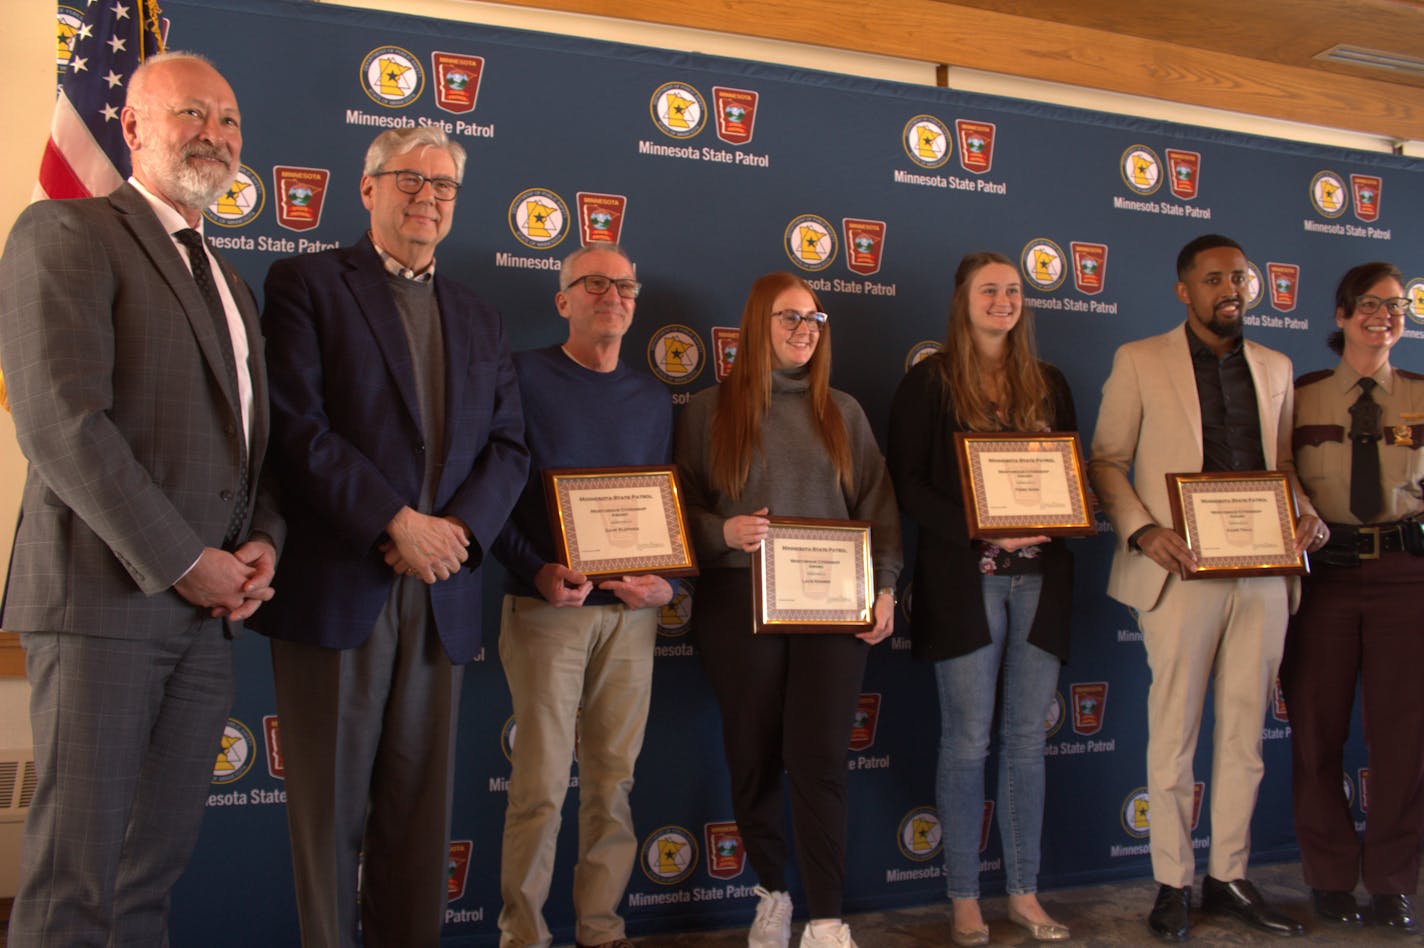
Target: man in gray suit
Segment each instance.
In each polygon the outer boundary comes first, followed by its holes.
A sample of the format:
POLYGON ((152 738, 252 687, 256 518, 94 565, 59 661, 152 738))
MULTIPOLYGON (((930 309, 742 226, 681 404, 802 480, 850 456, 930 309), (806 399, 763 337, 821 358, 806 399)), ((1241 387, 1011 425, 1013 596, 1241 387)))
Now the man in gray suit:
MULTIPOLYGON (((1212 832, 1201 902, 1204 911, 1234 915, 1257 929, 1287 937, 1304 933, 1298 921, 1271 908, 1245 876, 1250 847, 1249 826, 1262 773, 1261 731, 1269 696, 1281 658, 1288 614, 1298 600, 1298 581, 1278 576, 1252 576, 1188 582, 1198 558, 1173 523, 1166 477, 1168 473, 1283 471, 1295 486, 1291 446, 1293 390, 1291 364, 1287 356, 1242 338, 1249 268, 1241 247, 1226 236, 1207 234, 1188 242, 1178 255, 1175 293, 1187 312, 1184 325, 1119 347, 1104 389, 1088 470, 1095 491, 1118 537, 1107 593, 1133 610, 1142 631, 1151 678, 1148 700, 1148 780, 1152 866, 1160 890, 1148 920, 1151 931, 1166 942, 1187 939, 1195 856, 1190 830, 1195 781, 1192 765, 1208 683, 1214 685, 1215 713, 1212 774, 1209 795, 1212 832)), ((1297 489, 1303 515, 1296 529, 1295 552, 1300 553, 1320 526, 1309 499, 1297 489)))
POLYGON ((0 623, 21 635, 27 656, 38 781, 24 835, 21 880, 7 934, 10 946, 166 945, 169 894, 195 843, 233 690, 231 629, 268 599, 283 527, 273 505, 256 489, 267 437, 266 379, 255 303, 247 287, 204 246, 201 211, 230 183, 238 166, 241 138, 239 109, 229 84, 209 63, 186 53, 152 57, 133 74, 121 120, 134 175, 106 198, 36 203, 19 216, 0 262, 0 355, 19 442, 29 466, 0 623))

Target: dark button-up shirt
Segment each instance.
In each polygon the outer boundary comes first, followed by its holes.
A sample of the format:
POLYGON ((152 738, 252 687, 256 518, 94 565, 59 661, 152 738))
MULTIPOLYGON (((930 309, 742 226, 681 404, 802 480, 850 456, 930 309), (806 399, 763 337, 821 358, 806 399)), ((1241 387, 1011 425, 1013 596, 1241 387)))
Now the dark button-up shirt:
POLYGON ((1196 335, 1188 324, 1186 328, 1202 418, 1203 472, 1263 470, 1265 466, 1258 409, 1254 385, 1241 340, 1223 357, 1218 358, 1211 348, 1196 335))

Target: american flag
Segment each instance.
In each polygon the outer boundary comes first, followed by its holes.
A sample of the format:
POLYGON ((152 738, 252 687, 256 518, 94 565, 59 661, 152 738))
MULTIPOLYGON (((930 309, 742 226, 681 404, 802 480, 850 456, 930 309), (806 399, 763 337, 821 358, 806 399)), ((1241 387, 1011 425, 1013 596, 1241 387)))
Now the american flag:
POLYGON ((48 142, 41 163, 35 198, 72 198, 105 195, 130 175, 130 157, 121 132, 120 118, 129 77, 143 60, 163 51, 163 29, 156 0, 71 0, 58 8, 58 59, 64 64, 48 142))

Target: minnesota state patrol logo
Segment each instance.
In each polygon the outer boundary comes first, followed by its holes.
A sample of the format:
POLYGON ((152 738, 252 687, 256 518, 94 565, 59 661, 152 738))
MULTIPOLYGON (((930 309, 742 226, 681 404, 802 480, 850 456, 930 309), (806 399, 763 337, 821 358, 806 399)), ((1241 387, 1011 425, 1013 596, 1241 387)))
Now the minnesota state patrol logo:
POLYGON ((945 123, 931 115, 921 114, 913 117, 906 123, 902 133, 902 144, 908 157, 917 165, 932 169, 942 167, 949 159, 953 149, 949 130, 945 123))
POLYGON ((880 271, 887 224, 883 221, 843 218, 843 228, 846 251, 846 265, 851 271, 863 275, 872 275, 880 271))
POLYGON ((1194 831, 1198 828, 1202 808, 1202 804, 1205 796, 1205 782, 1198 781, 1193 784, 1193 797, 1191 823, 1191 830, 1194 831))
POLYGON ((1121 826, 1129 836, 1139 839, 1146 839, 1150 832, 1150 811, 1147 787, 1139 787, 1130 793, 1123 801, 1120 812, 1121 826))
POLYGON ((1021 270, 1025 279, 1035 288, 1041 291, 1051 291, 1056 289, 1063 283, 1066 276, 1065 258, 1062 249, 1053 241, 1046 238, 1035 238, 1026 244, 1020 256, 1021 270))
POLYGON ((1379 218, 1383 179, 1378 176, 1357 174, 1350 174, 1351 192, 1354 202, 1354 214, 1361 222, 1372 223, 1379 218))
POLYGON ((803 214, 792 219, 784 232, 784 247, 790 259, 801 269, 814 272, 825 269, 835 260, 837 249, 837 239, 835 231, 826 219, 812 214, 803 214))
POLYGON ((1424 325, 1424 278, 1414 278, 1407 283, 1405 289, 1405 296, 1410 300, 1412 305, 1408 314, 1409 320, 1419 325, 1424 325))
POLYGON ((1056 735, 1061 728, 1065 717, 1065 709, 1064 700, 1061 692, 1055 690, 1054 699, 1047 710, 1044 723, 1046 739, 1056 735))
POLYGON ((981 832, 979 844, 979 852, 982 853, 987 849, 990 835, 990 829, 992 825, 995 803, 992 799, 984 801, 981 820, 981 832))
POLYGON ((744 871, 746 860, 745 848, 736 823, 729 821, 705 823, 704 834, 707 856, 707 872, 713 878, 725 880, 737 877, 744 871))
POLYGON ((1095 295, 1104 289, 1108 248, 1107 244, 1072 241, 1070 245, 1073 263, 1074 285, 1079 292, 1088 295, 1095 295))
POLYGON ((672 600, 659 608, 657 634, 666 637, 680 637, 686 634, 689 629, 695 590, 695 580, 684 577, 680 579, 677 590, 672 600))
POLYGON ((447 903, 456 901, 464 896, 473 845, 471 840, 450 840, 447 868, 447 903))
POLYGON ((445 52, 431 52, 432 73, 434 77, 436 104, 442 110, 456 114, 468 113, 476 107, 478 94, 485 61, 483 57, 445 52))
POLYGON ((897 830, 897 841, 900 851, 905 858, 917 862, 927 862, 939 855, 942 850, 942 827, 937 811, 934 807, 922 806, 910 810, 901 820, 897 830))
POLYGON ((717 382, 722 382, 728 377, 734 364, 738 349, 740 334, 739 327, 725 327, 713 326, 712 331, 712 345, 714 360, 715 377, 717 382))
POLYGON ((1299 265, 1273 262, 1267 262, 1268 286, 1272 307, 1281 312, 1289 312, 1295 310, 1298 294, 1298 286, 1300 275, 1299 265))
POLYGON ((280 741, 279 720, 277 715, 266 715, 263 719, 263 729, 268 771, 270 776, 277 779, 285 779, 285 770, 280 741))
POLYGON ((1201 156, 1198 152, 1169 148, 1165 150, 1168 172, 1169 187, 1172 194, 1183 200, 1191 200, 1197 197, 1201 167, 1201 156))
POLYGON ((312 229, 319 225, 330 175, 329 170, 278 165, 273 167, 273 180, 278 224, 284 228, 300 232, 312 229))
POLYGON ((1348 203, 1349 193, 1341 176, 1331 170, 1322 170, 1313 177, 1310 184, 1309 194, 1311 202, 1318 213, 1327 218, 1338 218, 1345 212, 1348 203))
POLYGON ((247 165, 239 165, 236 177, 211 205, 204 210, 204 217, 214 224, 225 227, 241 227, 255 219, 261 212, 265 203, 265 190, 261 178, 247 165))
POLYGON ((1357 776, 1359 791, 1359 806, 1362 813, 1367 813, 1369 806, 1369 777, 1370 771, 1368 767, 1362 767, 1357 771, 1357 776))
POLYGON ((57 39, 56 56, 57 80, 62 80, 73 54, 75 42, 83 27, 83 14, 73 7, 61 4, 57 8, 57 39))
POLYGON ((731 145, 747 144, 752 138, 759 94, 754 91, 715 86, 712 90, 715 109, 716 129, 717 137, 731 145))
POLYGON ((256 751, 255 741, 252 732, 237 718, 229 718, 226 722, 213 768, 211 783, 215 785, 223 785, 232 783, 242 778, 251 768, 256 751))
POLYGON ((1091 736, 1099 733, 1103 727, 1108 689, 1108 681, 1076 683, 1071 685, 1073 730, 1079 736, 1091 736))
POLYGON ((529 188, 517 194, 509 206, 508 217, 509 226, 516 239, 526 246, 536 249, 549 249, 559 244, 567 235, 569 224, 569 215, 567 206, 561 197, 553 191, 541 188, 529 188))
POLYGON ((1259 269, 1254 263, 1248 262, 1248 271, 1246 291, 1245 309, 1250 310, 1260 303, 1263 297, 1265 282, 1259 269))
POLYGON ((1155 151, 1146 145, 1134 144, 1125 149, 1120 159, 1119 168, 1124 183, 1133 191, 1142 195, 1151 195, 1159 189, 1162 183, 1162 164, 1155 151))
POLYGON ((576 195, 581 242, 584 247, 598 241, 618 243, 627 208, 627 196, 579 191, 576 195))
POLYGON ((661 885, 674 885, 686 879, 695 869, 698 859, 698 848, 695 838, 685 829, 676 825, 668 825, 654 831, 642 842, 641 863, 645 875, 652 881, 661 885))
POLYGON ((656 89, 650 101, 650 111, 653 122, 663 134, 676 139, 690 139, 701 132, 706 121, 706 107, 702 95, 691 85, 679 82, 669 82, 661 85, 656 89))
POLYGON ((381 46, 370 51, 362 61, 360 74, 364 91, 374 102, 389 108, 404 108, 418 99, 423 89, 425 79, 423 67, 415 56, 405 49, 395 46, 381 46))
POLYGON ((1279 677, 1277 677, 1272 688, 1271 714, 1274 719, 1281 723, 1289 723, 1289 716, 1279 677))
POLYGON ((956 119, 955 123, 959 146, 959 161, 964 170, 978 174, 988 172, 992 166, 993 152, 996 124, 962 119, 956 119))
POLYGON ((942 350, 942 343, 935 340, 923 340, 914 344, 908 351, 905 358, 905 369, 906 373, 915 365, 942 350))
POLYGON ((651 369, 656 376, 670 384, 686 384, 694 380, 702 370, 704 359, 704 346, 699 336, 689 327, 677 323, 661 327, 653 336, 648 344, 648 360, 651 369))
POLYGON ((854 715, 848 750, 855 751, 862 751, 871 747, 875 740, 882 697, 880 693, 863 693, 859 695, 854 715))

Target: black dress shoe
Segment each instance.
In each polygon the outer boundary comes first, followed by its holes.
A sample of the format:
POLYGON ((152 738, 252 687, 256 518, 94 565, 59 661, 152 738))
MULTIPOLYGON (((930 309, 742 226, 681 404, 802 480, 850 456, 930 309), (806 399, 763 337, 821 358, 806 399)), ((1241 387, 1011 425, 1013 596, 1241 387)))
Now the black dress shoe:
POLYGON ((1246 878, 1226 883, 1207 875, 1202 886, 1202 910, 1206 912, 1230 914, 1259 930, 1276 935, 1290 937, 1304 935, 1304 926, 1294 919, 1269 907, 1254 886, 1246 878))
POLYGON ((1410 896, 1401 894, 1372 895, 1371 901, 1374 924, 1404 934, 1414 934, 1422 930, 1415 915, 1410 896))
POLYGON ((1180 942, 1187 939, 1189 931, 1189 918, 1191 887, 1178 888, 1163 884, 1159 886, 1158 894, 1148 918, 1148 926, 1157 937, 1166 941, 1180 942))
POLYGON ((1363 918, 1352 893, 1345 891, 1312 889, 1312 905, 1317 916, 1331 922, 1356 925, 1363 923, 1363 918))

